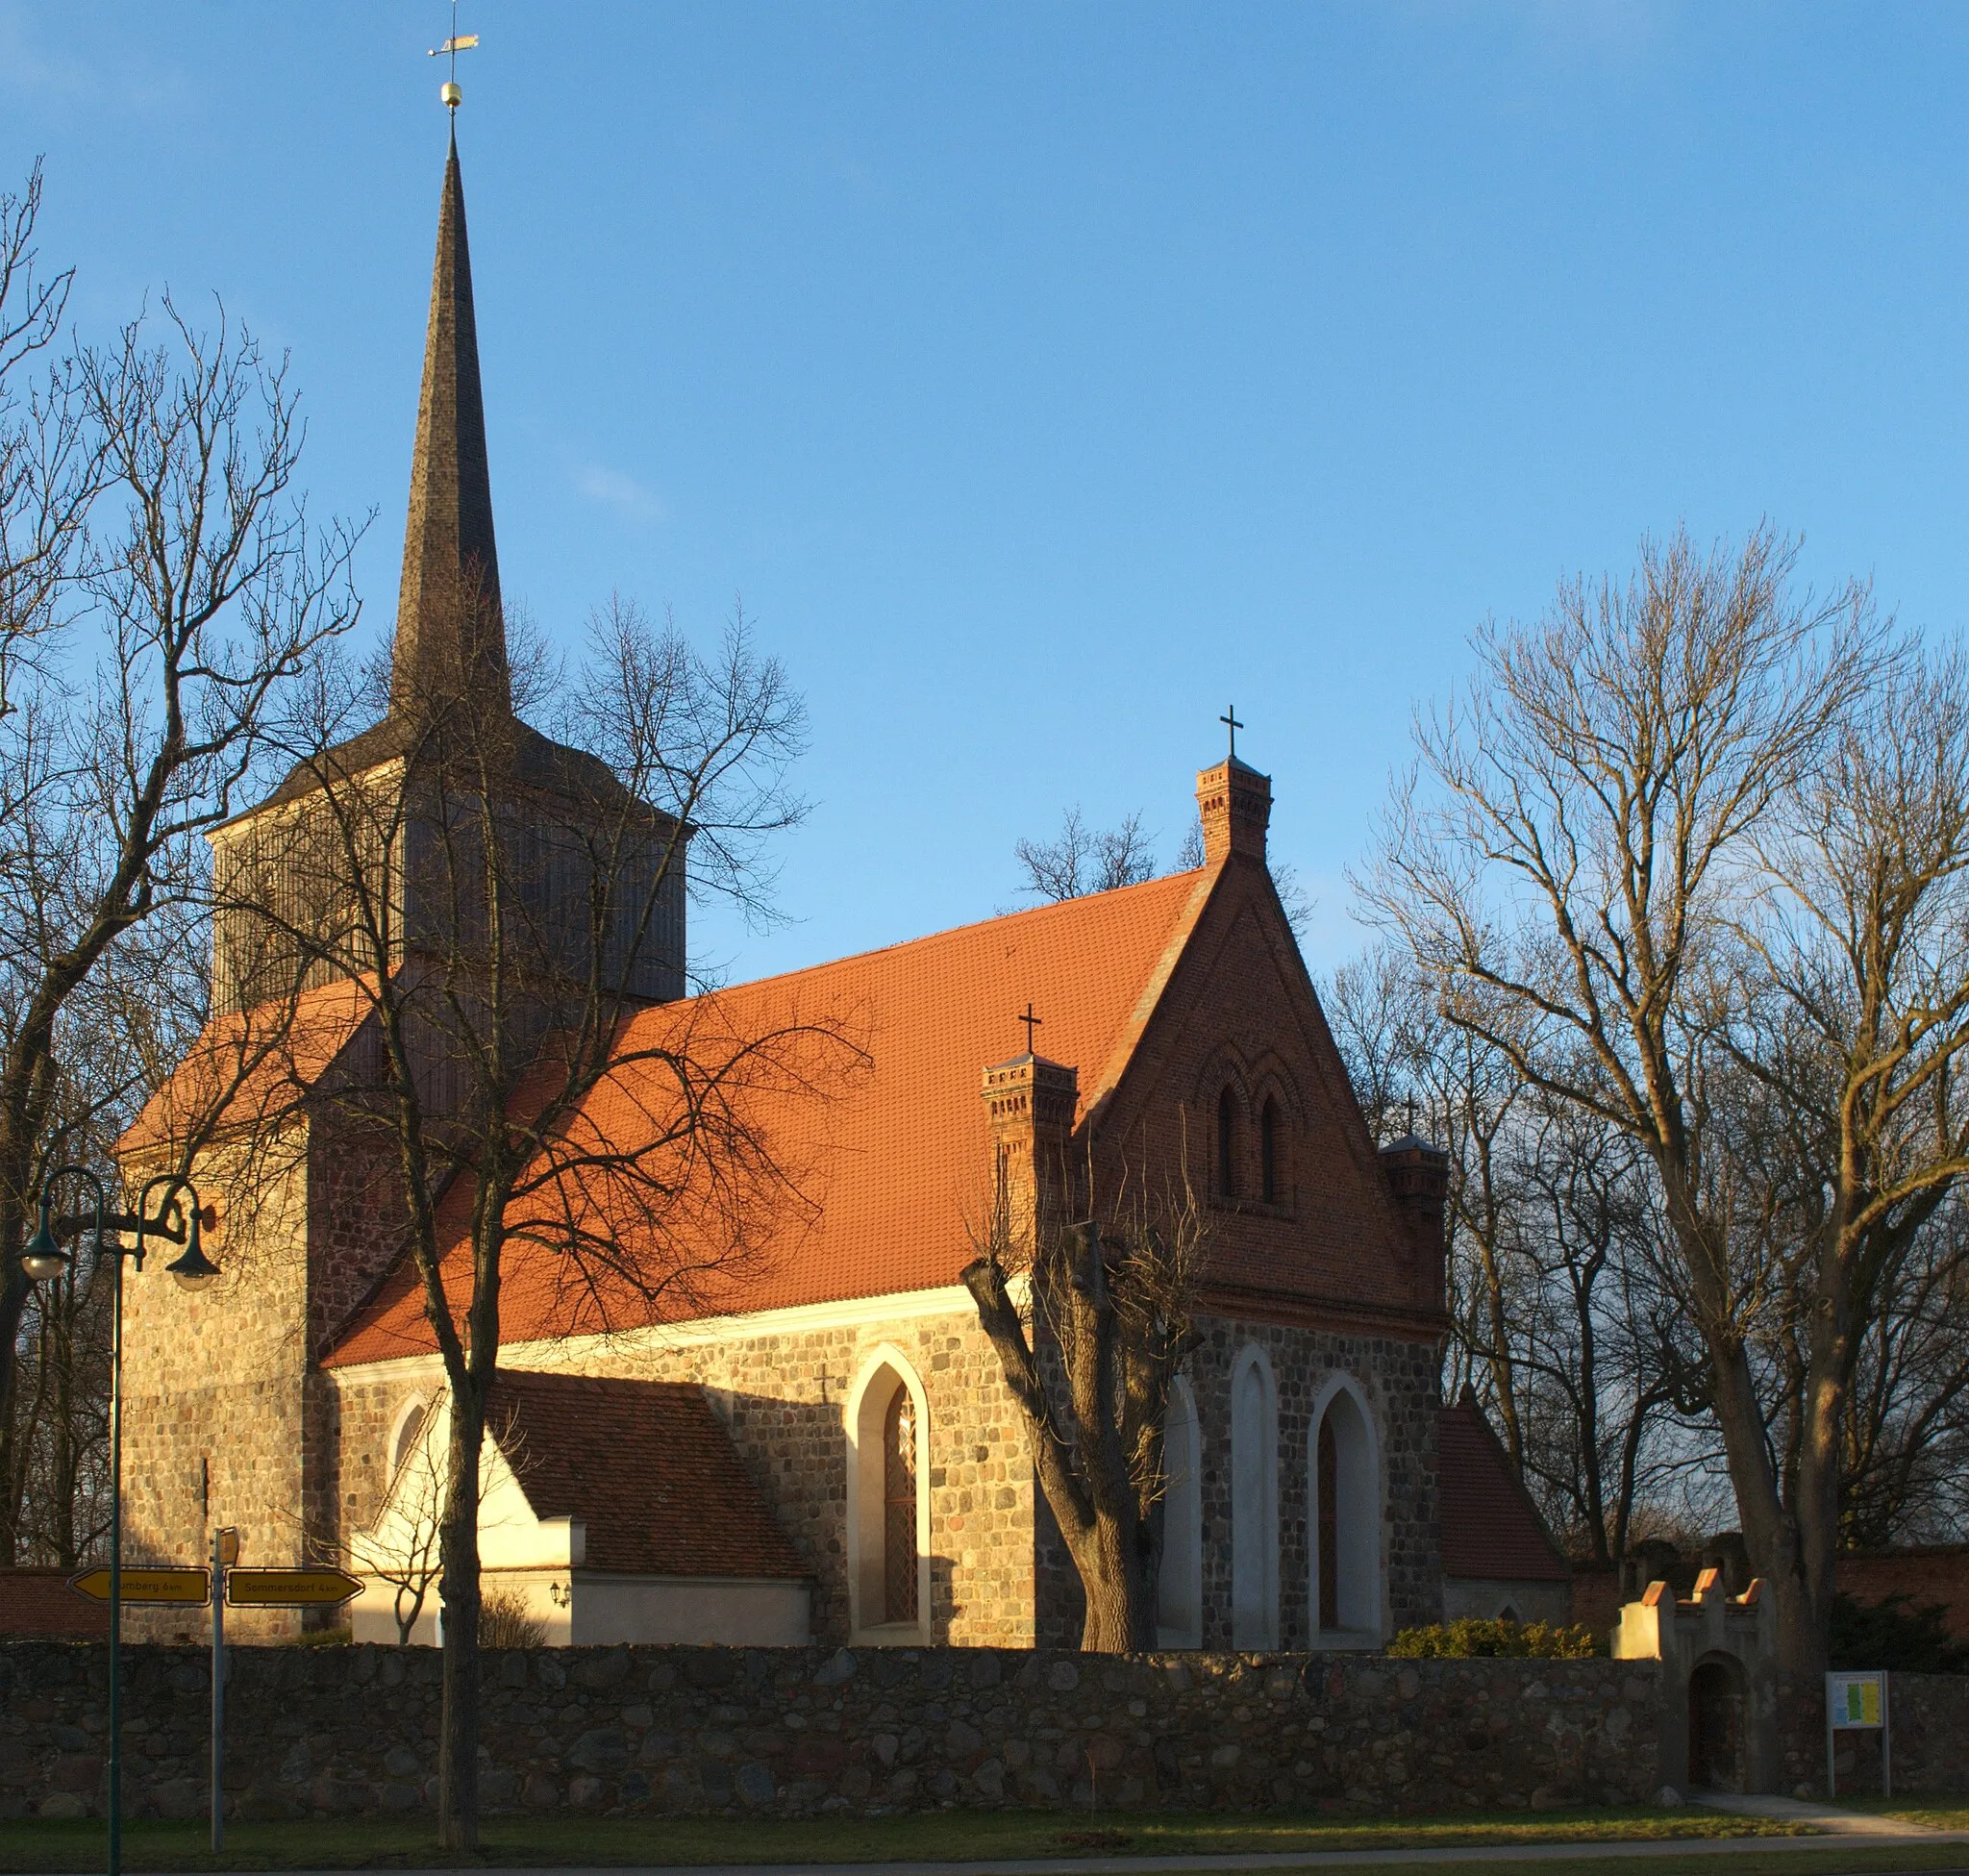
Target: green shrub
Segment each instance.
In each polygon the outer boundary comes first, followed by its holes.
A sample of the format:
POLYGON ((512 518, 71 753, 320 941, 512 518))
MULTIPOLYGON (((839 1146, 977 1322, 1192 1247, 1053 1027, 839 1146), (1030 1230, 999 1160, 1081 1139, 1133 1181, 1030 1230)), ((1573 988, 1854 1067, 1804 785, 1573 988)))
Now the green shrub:
POLYGON ((1946 1627, 1947 1610, 1940 1604, 1914 1606, 1907 1592, 1893 1592, 1876 1604, 1864 1605, 1844 1592, 1835 1594, 1830 1627, 1830 1666, 1844 1670, 1883 1669, 1900 1672, 1958 1673, 1969 1671, 1969 1646, 1955 1639, 1946 1627))
POLYGON ((1508 1619, 1465 1618, 1447 1623, 1405 1630, 1397 1634, 1386 1652, 1395 1657, 1430 1659, 1509 1658, 1585 1659, 1608 1653, 1607 1642, 1585 1626, 1561 1626, 1539 1622, 1522 1623, 1508 1619))

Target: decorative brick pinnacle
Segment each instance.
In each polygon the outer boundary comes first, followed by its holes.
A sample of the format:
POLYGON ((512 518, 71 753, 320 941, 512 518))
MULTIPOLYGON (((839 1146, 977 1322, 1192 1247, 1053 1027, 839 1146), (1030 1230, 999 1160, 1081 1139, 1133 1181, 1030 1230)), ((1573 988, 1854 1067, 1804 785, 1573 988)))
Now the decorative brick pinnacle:
POLYGON ((1077 1069, 1028 1054, 984 1069, 981 1093, 985 1105, 992 1163, 1001 1181, 1014 1238, 1027 1239, 1043 1199, 1057 1205, 1065 1199, 1067 1151, 1077 1108, 1077 1069))
POLYGON ((1204 835, 1206 864, 1214 864, 1233 853, 1263 861, 1272 796, 1270 779, 1234 757, 1197 774, 1197 797, 1204 835))

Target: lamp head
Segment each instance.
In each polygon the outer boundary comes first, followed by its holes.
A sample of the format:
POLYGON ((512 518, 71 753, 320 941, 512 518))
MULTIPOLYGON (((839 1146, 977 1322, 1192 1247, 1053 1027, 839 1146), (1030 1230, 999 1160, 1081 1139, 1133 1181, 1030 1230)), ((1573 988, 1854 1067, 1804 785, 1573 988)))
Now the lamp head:
POLYGON ((187 1250, 166 1268, 182 1288, 190 1290, 206 1289, 219 1278, 221 1270, 206 1257, 202 1245, 200 1209, 195 1202, 189 1207, 189 1221, 187 1250))
POLYGON ((63 1250, 56 1239, 51 1227, 50 1201, 45 1191, 40 1199, 37 1228, 21 1254, 22 1266, 29 1278, 35 1281, 51 1281, 62 1275, 72 1263, 71 1254, 63 1250))

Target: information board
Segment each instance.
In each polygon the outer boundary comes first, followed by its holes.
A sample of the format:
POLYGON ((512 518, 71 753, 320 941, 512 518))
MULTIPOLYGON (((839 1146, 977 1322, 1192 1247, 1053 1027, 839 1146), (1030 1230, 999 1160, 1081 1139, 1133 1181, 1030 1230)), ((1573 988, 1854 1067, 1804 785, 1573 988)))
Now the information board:
POLYGON ((1887 1673, 1883 1670, 1829 1672, 1826 1676, 1828 1795, 1836 1795, 1836 1761, 1835 1735, 1838 1731, 1878 1731, 1881 1735, 1881 1753, 1883 1794, 1891 1795, 1890 1727, 1887 1673))

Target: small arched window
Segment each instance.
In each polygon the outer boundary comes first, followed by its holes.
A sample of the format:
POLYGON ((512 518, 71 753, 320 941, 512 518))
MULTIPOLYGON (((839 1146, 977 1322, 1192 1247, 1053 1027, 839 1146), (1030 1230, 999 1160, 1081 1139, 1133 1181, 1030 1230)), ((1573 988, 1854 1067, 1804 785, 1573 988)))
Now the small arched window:
POLYGON ((393 1478, 402 1468, 414 1449, 425 1423, 426 1408, 420 1403, 411 1406, 400 1419, 390 1451, 390 1474, 393 1478))
POLYGON ((1216 1190, 1221 1198, 1234 1198, 1236 1193, 1235 1162, 1236 1135, 1236 1114, 1235 1098, 1232 1089, 1227 1086, 1220 1094, 1217 1110, 1217 1168, 1216 1190))
POLYGON ((1259 1114, 1261 1197, 1266 1204, 1280 1203, 1281 1192, 1278 1148, 1279 1117, 1277 1100, 1267 1097, 1259 1114))
POLYGON ((882 1449, 884 1490, 883 1543, 884 1621, 891 1623, 913 1623, 918 1615, 916 1447, 913 1402, 907 1387, 898 1384, 884 1417, 882 1449))

